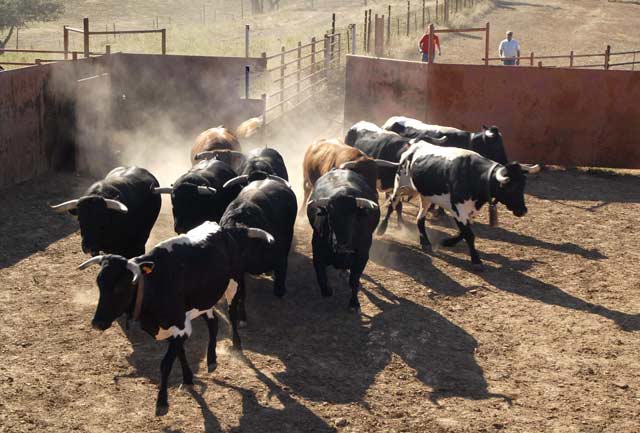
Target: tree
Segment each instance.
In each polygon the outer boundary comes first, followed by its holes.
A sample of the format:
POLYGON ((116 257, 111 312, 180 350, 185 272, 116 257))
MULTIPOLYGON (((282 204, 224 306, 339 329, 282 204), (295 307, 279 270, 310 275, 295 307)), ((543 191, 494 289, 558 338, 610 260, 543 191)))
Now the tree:
POLYGON ((62 0, 0 0, 0 49, 4 48, 9 41, 15 29, 26 25, 31 22, 46 21, 57 19, 64 10, 62 0), (8 31, 8 33, 3 39, 1 34, 8 31))

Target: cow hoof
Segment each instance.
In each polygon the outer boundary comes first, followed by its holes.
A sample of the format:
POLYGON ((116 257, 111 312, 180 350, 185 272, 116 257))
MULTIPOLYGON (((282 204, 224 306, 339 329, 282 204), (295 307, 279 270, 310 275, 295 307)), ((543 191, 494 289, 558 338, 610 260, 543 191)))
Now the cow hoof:
POLYGON ((484 265, 481 263, 473 263, 472 266, 472 270, 475 272, 483 272, 484 270, 484 265))
POLYGON ((248 326, 248 322, 245 320, 239 320, 238 323, 238 327, 241 328, 246 328, 248 326))
POLYGON ((166 403, 157 403, 156 406, 156 410, 155 412, 156 416, 163 416, 167 414, 169 409, 169 407, 168 402, 166 403))
POLYGON ((208 373, 210 373, 214 372, 217 367, 217 363, 215 362, 208 364, 208 373))

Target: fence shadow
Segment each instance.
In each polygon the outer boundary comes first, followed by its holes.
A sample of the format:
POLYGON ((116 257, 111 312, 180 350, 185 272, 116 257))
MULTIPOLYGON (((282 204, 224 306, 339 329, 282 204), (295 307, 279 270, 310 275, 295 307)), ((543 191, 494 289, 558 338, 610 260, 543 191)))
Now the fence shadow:
MULTIPOLYGON (((547 304, 592 314, 596 314, 613 321, 623 330, 628 332, 640 331, 640 314, 631 314, 609 309, 605 307, 588 302, 566 292, 554 285, 529 276, 521 272, 529 268, 533 263, 529 261, 514 261, 498 254, 482 253, 485 260, 485 272, 477 274, 483 279, 500 290, 547 304), (489 261, 498 265, 490 265, 489 261), (512 284, 517 281, 517 285, 512 284)), ((465 270, 469 269, 469 262, 467 258, 462 259, 442 252, 438 256, 451 265, 465 270)))
POLYGON ((0 222, 0 240, 0 269, 8 267, 40 251, 44 250, 53 243, 73 233, 79 229, 77 222, 73 216, 56 214, 49 209, 49 205, 64 201, 74 197, 87 186, 91 183, 91 179, 78 177, 68 173, 56 173, 37 178, 16 186, 0 191, 0 222))

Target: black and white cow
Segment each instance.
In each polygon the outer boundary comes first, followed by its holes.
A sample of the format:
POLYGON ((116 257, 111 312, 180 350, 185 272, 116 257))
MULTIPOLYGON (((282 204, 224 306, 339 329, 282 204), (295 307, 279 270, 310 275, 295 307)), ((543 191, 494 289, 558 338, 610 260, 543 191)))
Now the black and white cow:
MULTIPOLYGON (((348 131, 345 138, 345 144, 355 147, 373 159, 388 161, 394 163, 398 163, 402 154, 410 147, 410 138, 402 136, 395 132, 384 129, 368 121, 360 121, 353 125, 348 131)), ((378 189, 383 192, 390 193, 393 189, 397 167, 378 167, 378 189)), ((443 145, 447 141, 447 137, 441 138, 435 138, 429 137, 424 140, 434 144, 443 145)), ((402 201, 398 201, 396 209, 398 220, 402 224, 402 201)))
POLYGON ((262 172, 254 172, 247 176, 249 184, 243 189, 235 200, 230 203, 220 221, 220 225, 226 230, 254 227, 262 229, 272 234, 275 241, 268 245, 256 243, 243 251, 243 259, 234 268, 232 277, 238 284, 237 291, 229 309, 231 321, 246 322, 245 300, 246 296, 245 285, 245 273, 258 275, 274 271, 274 294, 280 298, 286 294, 286 279, 289 253, 293 237, 294 226, 297 210, 297 203, 295 194, 288 183, 280 177, 262 172))
POLYGON ((79 222, 82 239, 82 251, 94 256, 102 252, 121 255, 130 258, 144 253, 146 242, 160 211, 161 198, 152 191, 160 185, 155 177, 145 169, 137 167, 119 167, 114 169, 103 179, 90 186, 82 197, 51 207, 58 212, 67 211, 76 216, 79 222))
POLYGON ((326 268, 330 265, 338 269, 350 270, 349 283, 352 293, 348 308, 353 312, 360 309, 358 294, 360 286, 360 278, 368 262, 373 233, 380 219, 380 212, 377 201, 377 192, 370 187, 364 177, 354 171, 345 169, 335 169, 318 178, 307 206, 307 215, 313 230, 312 246, 313 250, 313 262, 322 296, 331 296, 334 292, 328 285, 326 268))
POLYGON ((508 163, 508 160, 504 146, 502 135, 496 126, 487 127, 483 125, 482 131, 476 132, 470 132, 451 127, 437 125, 427 124, 415 119, 399 116, 395 116, 388 119, 383 126, 383 129, 395 132, 405 137, 432 142, 429 138, 440 138, 445 137, 448 139, 443 143, 432 143, 450 147, 456 147, 471 150, 487 158, 504 165, 508 163))
POLYGON ((253 150, 245 160, 240 169, 239 176, 229 181, 225 186, 226 188, 237 185, 248 185, 250 177, 253 173, 265 173, 269 175, 278 177, 288 183, 288 172, 283 158, 279 152, 271 148, 261 148, 253 150))
POLYGON ((472 218, 484 204, 494 199, 503 204, 516 216, 521 217, 527 213, 524 194, 527 173, 535 173, 539 171, 539 166, 524 165, 514 162, 503 165, 465 149, 443 147, 420 141, 413 144, 409 150, 402 155, 399 171, 387 214, 379 229, 379 233, 384 233, 392 207, 398 199, 398 191, 402 188, 411 188, 419 193, 422 201, 421 209, 418 218, 418 227, 422 246, 427 248, 430 244, 425 228, 425 213, 431 204, 435 204, 449 211, 454 218, 460 231, 458 235, 444 240, 443 245, 449 247, 455 245, 464 238, 468 245, 474 269, 481 270, 482 264, 475 246, 475 237, 471 229, 472 218))
MULTIPOLYGON (((206 320, 209 333, 207 360, 209 373, 216 368, 216 341, 218 321, 213 307, 225 293, 234 269, 242 262, 246 251, 260 245, 273 243, 273 237, 263 230, 256 228, 223 228, 214 222, 206 222, 186 233, 162 242, 146 254, 130 259, 117 255, 102 255, 91 258, 79 266, 82 270, 94 264, 102 265, 97 280, 99 291, 99 300, 92 323, 93 328, 103 331, 109 328, 116 319, 126 313, 138 320, 143 330, 158 340, 169 340, 168 349, 161 363, 161 377, 156 409, 158 415, 166 413, 168 406, 167 381, 176 357, 180 360, 184 384, 193 384, 193 375, 186 358, 183 343, 192 333, 192 321, 201 316, 206 320)), ((236 350, 241 347, 237 323, 233 323, 233 343, 236 350)))
POLYGON ((227 188, 223 188, 225 183, 236 177, 236 172, 226 163, 216 159, 211 159, 197 163, 186 173, 177 179, 171 187, 155 188, 154 192, 164 194, 170 194, 172 202, 175 232, 180 234, 188 231, 206 221, 219 221, 227 206, 239 194, 241 186, 227 188))

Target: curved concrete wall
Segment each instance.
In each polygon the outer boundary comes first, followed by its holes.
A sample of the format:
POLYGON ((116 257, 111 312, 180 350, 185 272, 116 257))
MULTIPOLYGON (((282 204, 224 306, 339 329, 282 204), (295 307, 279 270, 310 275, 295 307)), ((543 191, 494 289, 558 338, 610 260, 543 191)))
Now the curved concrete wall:
POLYGON ((407 115, 431 123, 453 126, 472 131, 479 130, 483 124, 497 125, 502 130, 509 157, 514 160, 571 166, 595 166, 640 169, 640 72, 545 68, 434 64, 350 56, 347 60, 347 78, 345 102, 345 128, 363 118, 380 124, 393 115, 407 115))

